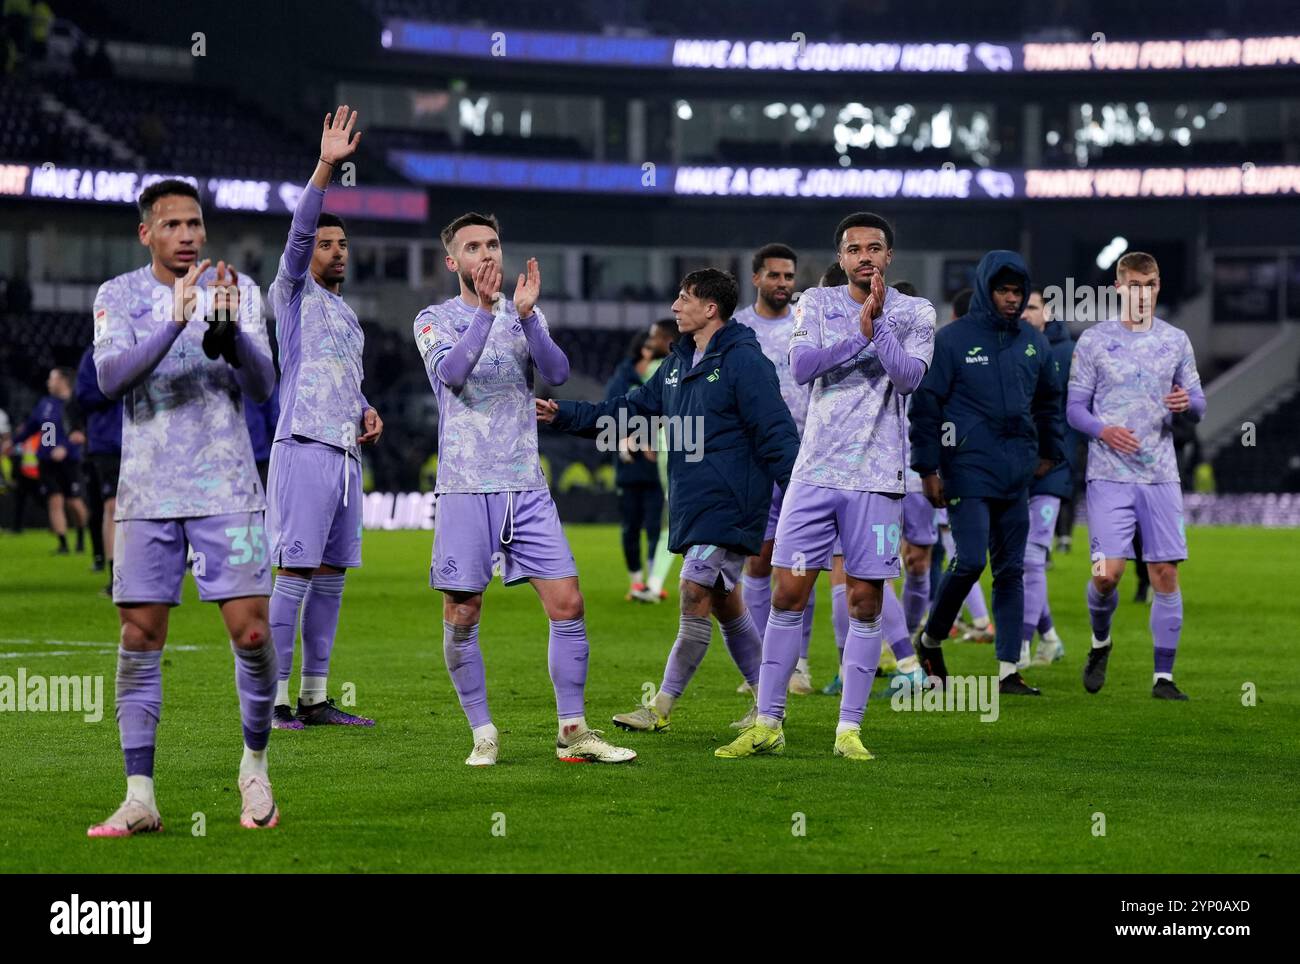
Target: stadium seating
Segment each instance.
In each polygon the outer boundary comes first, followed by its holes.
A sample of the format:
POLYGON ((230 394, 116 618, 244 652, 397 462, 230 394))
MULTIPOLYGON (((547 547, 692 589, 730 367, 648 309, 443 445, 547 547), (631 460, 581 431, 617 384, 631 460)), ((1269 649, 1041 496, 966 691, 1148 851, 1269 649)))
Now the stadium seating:
POLYGON ((1229 445, 1220 451, 1213 461, 1216 491, 1222 493, 1247 493, 1294 492, 1300 489, 1300 392, 1256 420, 1255 446, 1229 445))

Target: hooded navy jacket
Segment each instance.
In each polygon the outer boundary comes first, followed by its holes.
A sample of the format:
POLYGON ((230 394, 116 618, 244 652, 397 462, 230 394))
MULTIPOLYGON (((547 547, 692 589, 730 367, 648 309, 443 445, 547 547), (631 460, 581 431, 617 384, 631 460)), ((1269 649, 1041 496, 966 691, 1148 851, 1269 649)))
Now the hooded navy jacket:
POLYGON ((649 381, 624 396, 597 403, 561 401, 552 425, 561 431, 592 438, 603 432, 598 420, 617 417, 621 407, 630 415, 699 418, 703 436, 686 436, 694 443, 691 452, 676 444, 667 452, 669 480, 669 550, 678 555, 693 545, 716 545, 751 556, 760 553, 774 482, 785 489, 799 448, 797 428, 782 397, 774 365, 764 356, 753 330, 730 319, 712 337, 699 363, 692 366, 695 344, 690 334, 680 338, 649 381))
POLYGON ((912 468, 923 476, 939 471, 946 497, 1014 498, 1030 484, 1040 458, 1055 462, 1063 460, 1063 429, 1062 393, 1048 339, 1018 317, 1009 321, 995 311, 990 291, 992 279, 1005 267, 1018 274, 1027 293, 1030 279, 1024 262, 1015 252, 996 250, 985 255, 978 266, 970 311, 937 332, 932 364, 912 398, 909 415, 912 468))
MULTIPOLYGON (((1067 422, 1064 428, 1063 459, 1042 478, 1034 480, 1030 489, 1030 495, 1050 495, 1065 499, 1073 498, 1072 476, 1075 470, 1073 459, 1079 447, 1077 431, 1069 427, 1067 422)), ((1062 400, 1062 413, 1065 405, 1064 389, 1068 385, 1074 342, 1065 323, 1059 320, 1051 320, 1045 327, 1043 334, 1047 337, 1056 366, 1057 384, 1063 389, 1062 400)))

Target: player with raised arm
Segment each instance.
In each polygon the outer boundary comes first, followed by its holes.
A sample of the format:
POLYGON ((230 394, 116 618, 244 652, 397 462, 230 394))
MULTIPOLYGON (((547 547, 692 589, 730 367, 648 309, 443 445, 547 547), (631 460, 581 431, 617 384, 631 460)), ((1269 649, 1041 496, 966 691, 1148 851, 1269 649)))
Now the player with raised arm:
POLYGON ((272 447, 268 483, 268 533, 272 562, 277 568, 269 615, 280 666, 274 713, 276 728, 299 729, 311 725, 374 725, 372 720, 342 711, 327 694, 327 678, 338 622, 346 570, 361 565, 362 497, 359 445, 376 441, 384 424, 362 392, 364 335, 356 313, 340 296, 350 252, 343 220, 321 211, 328 183, 337 166, 354 153, 362 133, 354 131, 358 115, 343 104, 324 119, 318 163, 298 201, 285 248, 269 295, 276 317, 281 372, 280 413, 272 447), (303 663, 296 714, 289 704, 289 685, 300 614, 303 644, 303 663))
POLYGON ((1111 647, 1110 626, 1117 603, 1117 587, 1131 553, 1134 532, 1139 533, 1155 596, 1149 620, 1154 649, 1153 698, 1187 700, 1173 681, 1173 668, 1182 626, 1183 610, 1177 567, 1187 556, 1182 495, 1172 435, 1172 415, 1183 411, 1199 422, 1207 406, 1188 335, 1154 314, 1161 281, 1157 261, 1145 252, 1128 252, 1118 261, 1116 282, 1122 309, 1121 318, 1104 321, 1082 333, 1075 349, 1068 390, 1067 417, 1071 426, 1088 436, 1087 511, 1093 568, 1087 594, 1093 641, 1083 673, 1084 689, 1094 694, 1104 686, 1111 647))
POLYGON ((809 289, 799 301, 790 346, 791 365, 797 381, 813 385, 804 434, 779 519, 773 555, 776 583, 765 637, 756 721, 734 741, 715 752, 723 758, 782 752, 786 743, 782 729, 788 681, 796 665, 802 632, 802 613, 819 569, 829 569, 837 536, 842 543, 850 623, 843 655, 840 713, 833 753, 856 761, 873 759, 861 742, 860 727, 880 656, 882 641, 881 613, 885 581, 898 575, 906 443, 903 429, 904 399, 920 382, 932 357, 935 317, 931 303, 887 287, 883 276, 893 256, 894 230, 884 218, 864 211, 845 218, 836 228, 833 244, 850 283, 840 287, 809 289))
POLYGON ((139 241, 150 249, 151 263, 103 283, 94 301, 94 358, 100 390, 123 403, 122 459, 117 501, 113 598, 119 609, 121 637, 117 663, 116 712, 127 775, 127 799, 107 820, 88 829, 91 837, 119 837, 163 829, 153 789, 155 738, 162 707, 162 657, 171 606, 179 606, 189 547, 200 600, 218 603, 234 655, 244 746, 238 782, 242 800, 241 824, 248 828, 274 827, 280 818, 269 783, 266 758, 276 677, 276 653, 269 633, 267 606, 271 589, 264 532, 264 496, 243 417, 242 395, 263 401, 274 386, 274 366, 253 280, 199 258, 207 235, 196 189, 186 181, 164 180, 149 185, 139 197, 139 241), (207 314, 208 331, 190 319, 207 314))
POLYGON ((429 585, 443 592, 443 648, 448 670, 472 730, 473 750, 465 762, 472 766, 494 765, 499 751, 499 734, 488 709, 484 665, 478 639, 483 593, 497 569, 507 586, 529 581, 535 589, 550 622, 548 661, 558 710, 557 758, 570 762, 622 763, 636 758, 633 751, 610 744, 585 722, 584 696, 589 648, 576 566, 539 463, 535 398, 526 378, 530 367, 552 386, 566 382, 569 360, 550 336, 546 320, 537 306, 541 274, 535 258, 518 278, 512 302, 501 293, 503 257, 496 218, 471 212, 454 219, 441 233, 448 269, 458 274, 459 296, 422 310, 412 330, 439 407, 435 529, 429 585))

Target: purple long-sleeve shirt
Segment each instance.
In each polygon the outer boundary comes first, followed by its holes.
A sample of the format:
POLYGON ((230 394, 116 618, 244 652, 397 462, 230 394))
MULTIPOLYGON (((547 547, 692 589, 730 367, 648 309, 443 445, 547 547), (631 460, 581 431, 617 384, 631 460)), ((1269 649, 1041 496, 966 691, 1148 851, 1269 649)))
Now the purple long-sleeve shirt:
POLYGON ((338 295, 317 283, 309 271, 316 240, 317 222, 326 193, 308 183, 297 203, 283 256, 269 294, 277 326, 281 374, 280 399, 281 410, 274 437, 277 442, 296 435, 334 446, 359 459, 358 437, 363 414, 370 405, 362 391, 364 334, 355 311, 338 295))
MULTIPOLYGON (((173 288, 157 279, 148 265, 102 284, 94 302, 94 359, 98 383, 105 396, 123 399, 122 457, 116 520, 188 518, 264 509, 265 502, 243 417, 242 396, 263 401, 274 386, 274 369, 256 284, 242 274, 237 348, 242 366, 236 370, 222 358, 208 359, 201 348, 206 327, 204 306, 183 329, 171 319, 173 288)), ((201 292, 216 275, 211 267, 198 281, 201 292)))
POLYGON ((871 342, 862 337, 858 320, 862 307, 850 297, 847 287, 809 289, 797 304, 789 352, 796 379, 813 384, 804 437, 791 479, 825 487, 892 493, 904 492, 907 445, 904 397, 918 386, 933 354, 935 312, 929 302, 888 289, 881 317, 876 320, 871 342))
POLYGON ((556 385, 568 375, 568 359, 551 338, 542 312, 536 308, 530 319, 521 322, 509 300, 498 299, 494 314, 456 298, 426 308, 415 318, 413 333, 438 404, 439 464, 436 491, 481 493, 538 489, 547 486, 539 464, 534 396, 527 383, 527 367, 531 363, 542 377, 556 385))
POLYGON ((1204 415, 1206 404, 1190 341, 1185 332, 1157 317, 1148 331, 1131 331, 1118 320, 1106 320, 1085 331, 1078 340, 1071 367, 1066 412, 1068 424, 1089 436, 1087 479, 1142 483, 1179 482, 1172 432, 1172 416, 1163 399, 1176 385, 1185 388, 1191 400, 1190 414, 1198 420, 1204 415), (1099 439, 1102 429, 1109 425, 1126 427, 1138 438, 1139 450, 1132 454, 1118 452, 1099 439))

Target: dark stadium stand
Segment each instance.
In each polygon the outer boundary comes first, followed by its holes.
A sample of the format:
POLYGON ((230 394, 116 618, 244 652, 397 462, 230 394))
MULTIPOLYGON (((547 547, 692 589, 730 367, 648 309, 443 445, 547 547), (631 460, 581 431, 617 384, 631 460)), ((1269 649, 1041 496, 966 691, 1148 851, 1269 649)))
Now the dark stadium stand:
POLYGON ((1255 446, 1228 445, 1218 453, 1213 462, 1216 490, 1221 493, 1246 493, 1294 492, 1300 490, 1300 392, 1256 421, 1255 446))
POLYGON ((95 144, 84 130, 79 130, 70 124, 55 111, 45 109, 42 104, 43 91, 49 86, 18 78, 8 78, 0 88, 0 157, 45 163, 110 166, 116 162, 110 149, 95 144))
POLYGON ((42 82, 55 96, 147 160, 148 166, 202 175, 295 180, 303 177, 303 156, 312 148, 286 135, 281 128, 252 105, 233 97, 228 91, 198 86, 189 88, 184 99, 177 99, 169 85, 148 81, 117 78, 86 83, 76 78, 55 76, 42 82), (237 153, 228 148, 235 140, 241 147, 237 153))

